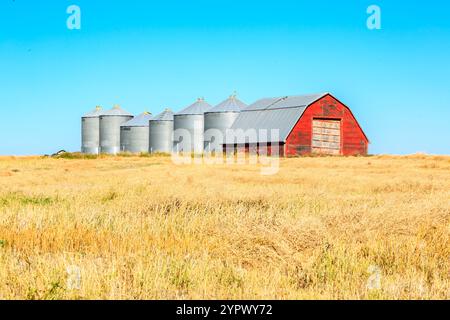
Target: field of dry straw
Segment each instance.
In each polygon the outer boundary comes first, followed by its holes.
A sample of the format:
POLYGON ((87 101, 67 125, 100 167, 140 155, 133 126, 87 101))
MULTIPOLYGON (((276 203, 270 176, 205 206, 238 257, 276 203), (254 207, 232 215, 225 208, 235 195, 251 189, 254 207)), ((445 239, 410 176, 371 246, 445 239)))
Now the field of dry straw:
POLYGON ((405 299, 450 299, 450 158, 417 155, 408 157, 304 158, 282 160, 278 175, 262 176, 256 165, 174 165, 167 157, 107 157, 100 159, 0 158, 0 299, 266 299, 405 299))

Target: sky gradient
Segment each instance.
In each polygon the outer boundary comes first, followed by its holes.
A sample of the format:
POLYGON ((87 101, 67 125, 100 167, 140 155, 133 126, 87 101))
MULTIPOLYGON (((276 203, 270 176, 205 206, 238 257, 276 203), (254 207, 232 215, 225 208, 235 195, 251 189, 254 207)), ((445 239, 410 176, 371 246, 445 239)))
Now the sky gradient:
POLYGON ((109 110, 116 103, 136 115, 146 110, 156 114, 169 107, 178 112, 201 96, 215 106, 236 90, 240 99, 249 104, 263 97, 330 92, 351 108, 371 142, 369 153, 407 154, 421 152, 450 155, 450 2, 437 0, 421 1, 254 1, 212 0, 170 1, 42 0, 1 0, 0 5, 0 100, 2 113, 0 119, 0 155, 48 154, 63 149, 70 151, 80 151, 80 117, 98 104, 109 110), (366 27, 367 7, 373 4, 380 6, 382 14, 382 30, 370 30, 366 27), (66 8, 73 3, 81 8, 81 30, 68 30, 66 8))

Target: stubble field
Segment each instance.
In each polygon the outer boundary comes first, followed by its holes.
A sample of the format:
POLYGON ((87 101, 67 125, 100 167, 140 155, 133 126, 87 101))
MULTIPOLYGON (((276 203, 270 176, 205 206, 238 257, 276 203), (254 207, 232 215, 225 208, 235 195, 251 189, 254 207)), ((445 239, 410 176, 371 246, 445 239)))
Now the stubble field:
POLYGON ((105 157, 97 159, 61 159, 30 157, 20 158, 0 157, 0 299, 415 299, 450 299, 450 158, 416 155, 407 157, 380 156, 347 158, 330 157, 282 159, 278 175, 260 176, 260 167, 253 165, 174 165, 169 157, 105 157))

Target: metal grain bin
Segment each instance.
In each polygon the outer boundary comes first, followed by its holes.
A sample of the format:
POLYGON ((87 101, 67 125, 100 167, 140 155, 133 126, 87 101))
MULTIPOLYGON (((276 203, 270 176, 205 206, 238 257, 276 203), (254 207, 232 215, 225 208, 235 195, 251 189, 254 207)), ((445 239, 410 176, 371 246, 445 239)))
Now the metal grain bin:
POLYGON ((120 126, 124 123, 132 119, 133 117, 131 114, 120 108, 120 106, 116 105, 112 109, 105 112, 100 116, 100 152, 110 154, 117 154, 120 150, 120 126))
POLYGON ((222 146, 225 142, 225 138, 226 130, 231 128, 236 119, 239 115, 242 109, 246 108, 248 106, 237 98, 236 95, 233 95, 215 107, 206 112, 204 116, 205 121, 204 126, 205 134, 204 132, 205 151, 211 151, 214 147, 222 146))
POLYGON ((166 110, 149 120, 149 153, 172 153, 173 143, 174 117, 174 113, 170 109, 166 109, 166 110))
POLYGON ((81 152, 87 154, 99 154, 100 145, 99 122, 99 118, 102 113, 102 108, 99 106, 97 106, 96 109, 84 115, 81 120, 82 121, 81 132, 81 152))
POLYGON ((151 118, 151 113, 145 112, 130 120, 121 125, 120 132, 120 148, 121 152, 139 153, 144 152, 148 152, 149 148, 149 121, 151 118))
POLYGON ((195 103, 174 115, 174 152, 192 152, 196 154, 200 154, 203 153, 204 145, 204 113, 210 109, 211 109, 211 105, 206 102, 203 98, 199 98, 195 103))

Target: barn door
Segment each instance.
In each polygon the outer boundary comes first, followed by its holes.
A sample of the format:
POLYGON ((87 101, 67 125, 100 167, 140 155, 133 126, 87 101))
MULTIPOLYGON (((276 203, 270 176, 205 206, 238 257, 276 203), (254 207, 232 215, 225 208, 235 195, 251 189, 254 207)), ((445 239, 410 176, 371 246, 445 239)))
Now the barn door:
POLYGON ((312 137, 312 153, 335 155, 341 155, 341 124, 340 120, 315 119, 313 120, 312 137))

